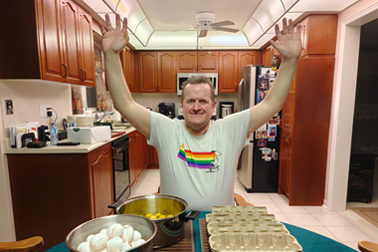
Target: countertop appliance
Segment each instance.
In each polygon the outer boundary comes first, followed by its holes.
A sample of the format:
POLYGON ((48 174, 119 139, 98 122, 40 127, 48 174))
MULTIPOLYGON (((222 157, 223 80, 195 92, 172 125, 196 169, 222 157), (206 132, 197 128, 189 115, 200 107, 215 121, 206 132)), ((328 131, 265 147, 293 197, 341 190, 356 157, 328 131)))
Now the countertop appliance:
MULTIPOLYGON (((280 130, 279 126, 280 116, 278 112, 275 116, 250 135, 249 143, 242 151, 238 168, 238 177, 240 181, 244 186, 247 192, 277 192, 278 186, 279 157, 280 137, 280 130)), ((242 79, 239 85, 239 107, 241 111, 261 102, 265 97, 273 83, 276 74, 268 67, 264 67, 249 65, 242 68, 242 79)))
POLYGON ((234 102, 220 102, 219 107, 219 118, 223 118, 228 115, 234 113, 234 102))
POLYGON ((167 116, 172 119, 175 117, 175 105, 174 103, 162 102, 163 103, 159 103, 158 107, 159 109, 159 113, 163 114, 167 116))
POLYGON ((130 195, 130 185, 129 162, 128 151, 129 143, 129 139, 128 134, 113 141, 112 140, 112 145, 115 154, 113 158, 113 162, 114 194, 114 203, 125 201, 130 195))
POLYGON ((218 73, 177 73, 177 95, 180 96, 181 96, 182 92, 182 84, 188 79, 193 76, 204 76, 210 79, 213 84, 215 88, 215 94, 217 97, 218 93, 218 73))

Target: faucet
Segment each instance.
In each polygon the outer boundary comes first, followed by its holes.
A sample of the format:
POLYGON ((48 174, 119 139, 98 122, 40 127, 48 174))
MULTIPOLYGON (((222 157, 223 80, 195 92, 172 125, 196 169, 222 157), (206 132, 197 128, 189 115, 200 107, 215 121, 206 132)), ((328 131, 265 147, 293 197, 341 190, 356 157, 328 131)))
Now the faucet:
POLYGON ((100 122, 105 116, 114 114, 114 111, 110 111, 108 112, 104 112, 100 117, 98 112, 97 111, 94 118, 95 122, 100 122))

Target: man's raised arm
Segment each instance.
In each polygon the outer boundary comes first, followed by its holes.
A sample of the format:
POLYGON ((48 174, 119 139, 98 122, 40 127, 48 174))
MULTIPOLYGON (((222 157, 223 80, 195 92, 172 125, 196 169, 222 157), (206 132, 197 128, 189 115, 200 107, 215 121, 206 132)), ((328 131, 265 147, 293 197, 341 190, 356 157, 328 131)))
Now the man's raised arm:
POLYGON ((120 51, 124 48, 128 40, 127 27, 127 19, 123 19, 123 26, 119 14, 116 14, 116 25, 115 29, 112 28, 108 14, 106 14, 106 25, 100 24, 101 31, 103 36, 102 41, 102 46, 105 57, 105 69, 108 88, 112 98, 115 107, 125 119, 129 122, 139 131, 149 139, 151 123, 151 115, 150 111, 134 101, 129 90, 122 72, 122 68, 119 56, 120 51))
POLYGON ((250 134, 280 111, 285 101, 290 89, 293 79, 299 57, 302 49, 300 33, 300 27, 297 27, 295 32, 292 21, 293 20, 289 20, 289 25, 284 17, 283 22, 283 28, 282 32, 279 31, 279 27, 277 24, 275 27, 277 41, 270 40, 273 47, 279 52, 283 59, 277 76, 275 79, 273 87, 269 91, 267 95, 262 102, 251 108, 249 128, 248 131, 248 135, 250 134))

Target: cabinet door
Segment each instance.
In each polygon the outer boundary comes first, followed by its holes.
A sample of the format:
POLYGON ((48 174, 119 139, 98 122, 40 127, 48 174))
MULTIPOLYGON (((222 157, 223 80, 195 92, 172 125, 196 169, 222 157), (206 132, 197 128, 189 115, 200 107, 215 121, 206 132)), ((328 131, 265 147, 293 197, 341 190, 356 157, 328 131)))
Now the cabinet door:
POLYGON ((89 155, 90 164, 89 162, 90 185, 92 210, 92 216, 95 218, 108 215, 112 212, 107 206, 113 203, 114 195, 113 175, 112 158, 112 150, 111 143, 92 151, 89 155))
POLYGON ((134 51, 128 48, 127 48, 122 51, 122 59, 123 71, 125 78, 126 81, 129 88, 130 92, 136 92, 135 81, 135 66, 134 55, 134 51))
POLYGON ((198 72, 202 72, 206 73, 207 72, 214 73, 218 73, 219 53, 218 51, 205 52, 201 51, 202 52, 198 52, 198 72))
POLYGON ((80 59, 81 50, 80 47, 79 30, 77 18, 78 14, 76 4, 72 1, 66 0, 61 2, 61 22, 62 32, 61 30, 62 38, 64 55, 65 55, 64 61, 64 65, 66 69, 66 73, 64 75, 68 83, 77 84, 81 84, 82 77, 82 73, 80 69, 81 64, 80 59))
POLYGON ((242 78, 242 69, 246 66, 251 64, 254 65, 258 65, 262 64, 262 55, 261 51, 239 51, 239 58, 238 67, 239 79, 237 80, 241 80, 242 78))
POLYGON ((129 138, 129 149, 128 147, 129 155, 129 166, 130 182, 130 186, 133 185, 136 180, 137 176, 137 171, 136 173, 137 165, 137 144, 136 131, 132 132, 133 133, 128 134, 129 138))
POLYGON ((139 71, 140 69, 139 78, 140 92, 156 92, 157 90, 157 59, 156 52, 138 52, 139 56, 139 71))
POLYGON ((154 168, 159 168, 159 163, 157 150, 152 146, 148 146, 149 160, 149 167, 154 168))
POLYGON ((177 60, 177 72, 180 73, 190 73, 197 72, 197 52, 193 51, 178 51, 180 52, 176 52, 177 60))
POLYGON ((282 119, 281 124, 283 128, 291 129, 292 130, 294 123, 294 119, 295 115, 294 110, 295 112, 295 107, 296 83, 295 76, 290 89, 290 90, 283 106, 282 113, 282 119))
POLYGON ((335 54, 336 48, 337 24, 337 15, 332 14, 328 15, 327 14, 323 15, 312 15, 308 17, 300 23, 302 28, 301 32, 302 38, 302 44, 303 48, 301 56, 312 55, 318 55, 331 54, 331 55, 335 54), (318 27, 322 27, 321 29, 318 27))
POLYGON ((238 52, 236 51, 220 51, 219 62, 220 67, 219 72, 219 93, 231 93, 238 92, 238 79, 239 75, 238 70, 239 69, 238 64, 238 52))
POLYGON ((158 58, 158 92, 165 93, 176 93, 177 87, 176 89, 177 84, 176 75, 176 56, 175 52, 167 52, 159 51, 157 56, 158 58))
POLYGON ((81 64, 80 68, 82 84, 88 86, 95 86, 95 74, 94 51, 93 37, 92 24, 92 18, 89 14, 79 7, 78 8, 79 13, 78 18, 79 25, 80 45, 80 60, 81 64))
POLYGON ((41 74, 42 79, 61 82, 65 82, 65 78, 67 71, 67 66, 64 62, 62 38, 62 34, 60 28, 62 20, 60 18, 60 10, 61 6, 55 1, 48 1, 38 1, 37 16, 39 43, 40 46, 41 74))

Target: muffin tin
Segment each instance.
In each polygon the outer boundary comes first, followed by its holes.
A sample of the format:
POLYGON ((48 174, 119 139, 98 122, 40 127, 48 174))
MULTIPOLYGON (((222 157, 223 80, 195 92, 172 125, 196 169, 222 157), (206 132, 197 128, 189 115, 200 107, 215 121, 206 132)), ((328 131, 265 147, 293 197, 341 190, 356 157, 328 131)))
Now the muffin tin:
POLYGON ((266 207, 260 206, 213 206, 212 213, 206 214, 207 229, 209 236, 209 243, 212 250, 216 252, 225 251, 244 252, 267 251, 271 252, 282 251, 302 251, 302 247, 294 237, 290 233, 283 224, 276 220, 274 214, 268 214, 266 207))

